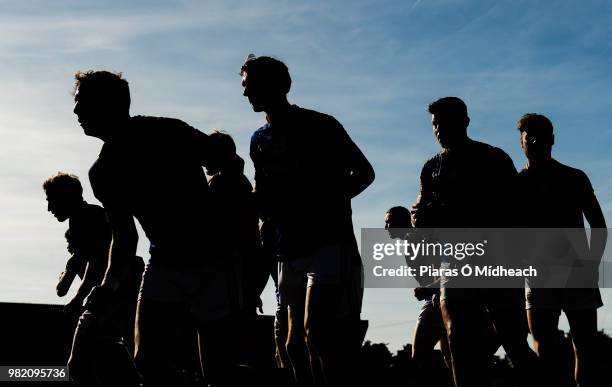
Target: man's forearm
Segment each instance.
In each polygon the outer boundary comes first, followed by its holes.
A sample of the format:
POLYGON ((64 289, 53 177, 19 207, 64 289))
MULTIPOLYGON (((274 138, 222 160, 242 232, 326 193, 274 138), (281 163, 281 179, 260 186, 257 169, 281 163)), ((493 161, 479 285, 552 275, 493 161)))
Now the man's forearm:
POLYGON ((128 271, 131 260, 130 258, 136 256, 136 246, 137 242, 128 241, 120 242, 115 239, 112 239, 107 269, 101 284, 108 287, 116 291, 128 271))
POLYGON ((589 251, 590 249, 590 260, 599 263, 603 257, 606 245, 607 239, 607 228, 591 228, 591 241, 589 251))

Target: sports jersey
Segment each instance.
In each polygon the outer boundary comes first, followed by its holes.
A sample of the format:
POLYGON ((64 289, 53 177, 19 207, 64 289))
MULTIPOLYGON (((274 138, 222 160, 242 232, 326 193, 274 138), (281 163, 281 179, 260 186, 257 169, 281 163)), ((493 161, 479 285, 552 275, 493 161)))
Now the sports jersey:
POLYGON ((167 118, 137 116, 130 118, 111 140, 106 141, 97 159, 91 168, 89 174, 95 196, 108 208, 118 208, 132 215, 138 220, 151 243, 151 261, 164 265, 178 267, 201 265, 213 256, 208 241, 215 240, 209 214, 208 201, 209 191, 202 165, 206 152, 207 135, 179 120, 167 118))
POLYGON ((278 237, 277 250, 281 256, 292 257, 307 255, 322 246, 346 239, 352 235, 351 205, 347 185, 351 171, 351 153, 357 148, 340 123, 331 116, 292 105, 287 115, 271 125, 266 124, 254 133, 251 139, 250 155, 255 165, 255 191, 261 218, 276 225, 278 237))
POLYGON ((505 227, 513 225, 511 204, 515 201, 511 195, 517 174, 514 164, 508 155, 500 149, 478 141, 470 140, 461 149, 443 150, 425 163, 421 173, 421 185, 417 202, 413 208, 413 214, 417 220, 416 227, 505 227))

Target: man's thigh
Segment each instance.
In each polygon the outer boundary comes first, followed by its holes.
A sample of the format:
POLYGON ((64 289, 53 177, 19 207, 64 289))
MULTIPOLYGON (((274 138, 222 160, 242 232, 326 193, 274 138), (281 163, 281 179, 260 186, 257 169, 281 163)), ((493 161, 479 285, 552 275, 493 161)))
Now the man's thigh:
POLYGON ((490 319, 483 304, 477 300, 457 298, 447 298, 441 301, 441 309, 444 324, 451 346, 461 345, 476 351, 485 348, 484 342, 490 325, 490 319))
POLYGON ((446 335, 439 305, 430 300, 424 303, 418 316, 413 339, 413 355, 415 358, 432 352, 437 342, 446 335))
POLYGON ((360 315, 363 295, 362 280, 363 269, 357 250, 349 243, 338 243, 321 248, 313 254, 311 264, 307 269, 307 286, 306 309, 308 314, 322 314, 330 318, 342 318, 346 316, 360 315))
POLYGON ((579 350, 588 348, 595 341, 597 333, 597 310, 593 308, 594 309, 585 309, 577 311, 565 311, 569 324, 572 337, 575 347, 579 350))
POLYGON ((136 318, 136 329, 135 333, 136 349, 136 356, 139 358, 153 356, 165 356, 172 357, 176 350, 175 345, 182 333, 190 323, 190 308, 188 303, 182 302, 169 302, 153 300, 145 298, 141 298, 138 303, 136 318))
POLYGON ((558 327, 561 310, 552 308, 535 308, 533 307, 527 310, 528 323, 530 331, 534 339, 537 342, 542 340, 551 339, 558 340, 558 327))

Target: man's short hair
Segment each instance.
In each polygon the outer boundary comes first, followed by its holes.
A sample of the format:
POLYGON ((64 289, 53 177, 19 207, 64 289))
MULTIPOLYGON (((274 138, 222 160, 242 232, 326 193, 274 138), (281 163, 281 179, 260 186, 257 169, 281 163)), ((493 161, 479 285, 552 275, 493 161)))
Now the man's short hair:
POLYGON ((60 172, 50 177, 44 181, 43 186, 45 193, 49 196, 59 197, 73 199, 78 199, 82 200, 83 188, 77 176, 61 172, 60 172))
POLYGON ((395 225, 400 225, 399 229, 400 228, 408 228, 412 227, 411 222, 411 214, 409 210, 405 207, 401 206, 395 206, 387 210, 387 214, 392 217, 395 225))
POLYGON ((459 98, 450 96, 441 98, 429 104, 427 109, 430 114, 434 114, 449 115, 459 117, 468 117, 468 113, 466 104, 459 98))
POLYGON ((526 113, 518 120, 517 125, 518 130, 522 132, 527 132, 531 135, 552 136, 554 130, 552 122, 545 116, 540 114, 532 113, 526 113))
POLYGON ((212 133, 209 136, 209 144, 212 154, 224 160, 232 156, 236 153, 236 146, 232 136, 220 130, 214 129, 212 133))
POLYGON ((85 72, 79 71, 75 73, 75 82, 73 94, 80 88, 86 88, 94 91, 96 97, 102 99, 113 102, 120 108, 129 111, 131 101, 128 81, 123 78, 121 72, 117 73, 106 71, 98 71, 90 70, 85 72))
POLYGON ((285 94, 289 93, 291 86, 291 79, 288 68, 285 63, 275 58, 267 56, 260 56, 258 57, 250 53, 241 68, 240 74, 244 76, 244 73, 254 75, 269 87, 281 91, 285 94))
POLYGON ((395 206, 387 210, 387 214, 400 217, 400 218, 405 217, 411 218, 410 217, 410 212, 406 207, 400 206, 395 206))

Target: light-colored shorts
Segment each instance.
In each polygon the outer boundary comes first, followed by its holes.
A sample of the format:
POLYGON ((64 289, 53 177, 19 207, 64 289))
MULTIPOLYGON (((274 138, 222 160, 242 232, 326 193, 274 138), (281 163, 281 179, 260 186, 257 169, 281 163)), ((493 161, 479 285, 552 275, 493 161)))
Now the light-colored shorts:
POLYGON ((597 288, 525 288, 526 309, 553 309, 567 311, 574 311, 596 309, 603 306, 600 290, 597 288))
POLYGON ((341 317, 351 314, 360 314, 363 295, 363 267, 356 246, 350 243, 339 243, 323 246, 307 256, 284 262, 279 262, 279 282, 280 304, 302 308, 305 302, 306 288, 319 285, 338 285, 339 292, 329 295, 339 298, 335 301, 337 317, 341 317))
POLYGON ((222 261, 211 263, 203 267, 177 268, 170 268, 150 263, 146 266, 140 290, 139 299, 173 303, 188 303, 192 311, 200 322, 206 322, 221 319, 239 311, 243 303, 242 297, 243 291, 240 259, 237 254, 222 261))

